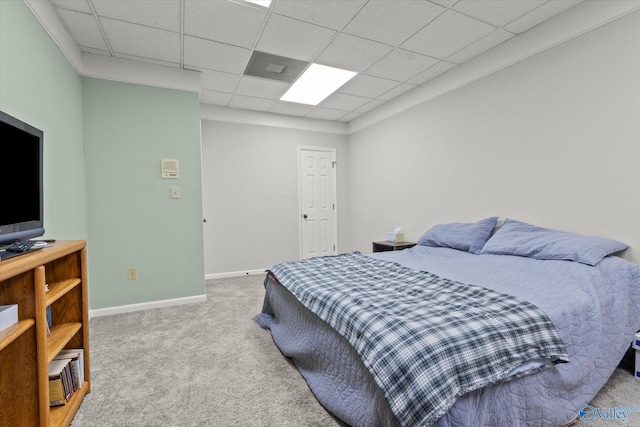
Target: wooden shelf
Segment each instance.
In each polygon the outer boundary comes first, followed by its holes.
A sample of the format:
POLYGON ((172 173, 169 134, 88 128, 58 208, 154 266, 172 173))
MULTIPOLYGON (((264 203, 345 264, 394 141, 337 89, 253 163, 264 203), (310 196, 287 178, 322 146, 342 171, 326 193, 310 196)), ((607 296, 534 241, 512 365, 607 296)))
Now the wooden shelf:
POLYGON ((55 357, 67 344, 82 327, 82 323, 77 322, 75 323, 70 323, 55 325, 51 326, 51 334, 48 338, 47 343, 47 363, 50 363, 55 357))
POLYGON ((2 371, 0 378, 0 427, 17 425, 27 427, 69 426, 85 395, 90 392, 90 366, 87 275, 85 241, 56 242, 41 250, 2 261, 0 265, 0 304, 18 304, 18 323, 0 332, 0 364, 2 371), (59 407, 49 407, 49 394, 48 364, 65 348, 83 349, 85 383, 74 394, 67 404, 59 407), (47 308, 50 308, 53 324, 47 334, 47 308), (45 292, 45 283, 49 283, 49 291, 45 292))
POLYGON ((82 400, 89 390, 89 383, 84 381, 82 388, 75 391, 69 402, 61 406, 55 406, 50 408, 50 424, 54 426, 69 426, 82 401, 82 400))
POLYGON ((19 322, 0 332, 0 351, 1 351, 21 336, 25 332, 35 324, 34 319, 29 318, 19 321, 19 322))
POLYGON ((46 294, 45 305, 48 307, 72 289, 81 283, 81 278, 72 278, 57 282, 49 283, 49 290, 46 294))

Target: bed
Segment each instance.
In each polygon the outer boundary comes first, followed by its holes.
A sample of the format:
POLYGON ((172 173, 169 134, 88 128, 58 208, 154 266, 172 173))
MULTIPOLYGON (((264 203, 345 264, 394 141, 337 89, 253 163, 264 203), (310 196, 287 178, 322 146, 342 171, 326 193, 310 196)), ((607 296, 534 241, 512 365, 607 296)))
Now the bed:
POLYGON ((263 311, 254 317, 259 326, 269 329, 278 348, 295 362, 320 404, 350 426, 561 426, 572 422, 607 381, 626 352, 640 326, 640 266, 615 256, 627 246, 612 240, 551 230, 508 219, 499 228, 494 217, 468 224, 440 224, 427 231, 415 247, 401 251, 366 254, 358 253, 278 264, 267 273, 263 311), (499 332, 476 329, 476 314, 499 332), (399 330, 404 338, 397 343, 384 328, 399 330), (502 341, 516 341, 513 348, 504 349, 502 341), (351 283, 351 278, 368 277, 365 282, 351 283), (323 293, 333 302, 317 302, 323 293), (451 327, 428 329, 440 322, 451 327), (414 343, 413 336, 421 336, 425 340, 414 343), (366 325, 363 330, 350 323, 366 325), (412 324, 419 329, 406 332, 412 324), (300 277, 299 269, 308 270, 300 277), (349 315, 335 315, 343 310, 349 315))

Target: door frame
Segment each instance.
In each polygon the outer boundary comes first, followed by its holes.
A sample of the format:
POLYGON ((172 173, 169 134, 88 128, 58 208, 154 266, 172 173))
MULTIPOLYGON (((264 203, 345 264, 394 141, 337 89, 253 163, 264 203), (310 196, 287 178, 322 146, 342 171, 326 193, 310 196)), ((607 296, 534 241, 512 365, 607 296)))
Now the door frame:
POLYGON ((312 146, 298 145, 297 148, 298 182, 298 207, 299 241, 299 259, 304 259, 303 244, 303 229, 304 223, 303 218, 302 195, 303 188, 302 166, 300 160, 302 151, 318 151, 330 153, 332 161, 332 173, 334 201, 333 217, 332 219, 335 225, 333 228, 333 237, 335 244, 335 254, 338 254, 338 224, 337 217, 338 208, 337 177, 337 163, 336 148, 317 146, 312 146))

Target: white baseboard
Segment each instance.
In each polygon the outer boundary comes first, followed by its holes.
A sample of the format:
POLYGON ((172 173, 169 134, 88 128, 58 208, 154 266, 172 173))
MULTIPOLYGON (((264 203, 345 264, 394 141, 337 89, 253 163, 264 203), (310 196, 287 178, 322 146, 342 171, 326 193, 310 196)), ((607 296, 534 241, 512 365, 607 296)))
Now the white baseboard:
POLYGON ((212 279, 235 277, 250 275, 266 275, 266 269, 258 269, 254 270, 245 271, 229 272, 221 273, 205 274, 205 280, 212 279))
POLYGON ((141 303, 96 309, 89 309, 89 318, 132 312, 165 307, 202 302, 206 302, 207 300, 206 294, 196 296, 179 298, 141 303))

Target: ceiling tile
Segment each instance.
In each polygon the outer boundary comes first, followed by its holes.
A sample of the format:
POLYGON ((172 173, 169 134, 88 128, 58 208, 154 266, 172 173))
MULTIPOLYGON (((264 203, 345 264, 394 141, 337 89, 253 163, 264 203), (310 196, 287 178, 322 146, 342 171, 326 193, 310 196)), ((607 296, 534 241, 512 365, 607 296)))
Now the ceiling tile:
POLYGON ((202 90, 200 94, 200 102, 203 103, 224 106, 228 106, 233 94, 227 93, 223 93, 214 91, 206 90, 202 90))
POLYGON ((338 121, 344 122, 348 122, 360 116, 363 113, 354 112, 352 112, 340 118, 338 121))
POLYGON ((320 64, 331 66, 352 71, 361 72, 370 66, 389 52, 392 48, 391 46, 347 34, 341 33, 330 44, 315 61, 320 64))
POLYGON ((348 111, 338 110, 326 108, 318 107, 306 115, 306 117, 324 120, 337 120, 349 113, 348 111))
POLYGON ((441 5, 447 7, 449 7, 455 4, 455 3, 460 0, 428 0, 430 1, 441 5))
POLYGON ((366 2, 366 0, 352 0, 348 1, 340 0, 328 0, 320 2, 316 0, 278 0, 275 9, 276 13, 301 20, 310 23, 338 30, 342 29, 358 12, 366 2))
POLYGON ((241 74, 245 67, 250 55, 250 50, 243 48, 184 35, 184 60, 185 66, 200 67, 218 71, 241 74))
POLYGON ((515 33, 520 34, 526 31, 544 21, 582 2, 582 0, 565 0, 563 1, 550 1, 546 3, 538 8, 508 24, 505 28, 506 29, 515 33))
POLYGON ((431 57, 401 49, 396 48, 383 58, 371 67, 365 71, 366 74, 403 82, 408 79, 435 64, 439 61, 431 57))
POLYGON ((200 100, 204 103, 318 119, 347 122, 431 80, 579 3, 584 0, 274 0, 269 9, 253 5, 244 0, 30 0, 51 2, 64 25, 83 52, 199 71, 201 84, 200 100), (358 72, 356 76, 317 106, 278 101, 293 79, 281 78, 292 65, 287 62, 259 62, 259 52, 304 62, 305 66, 309 61, 358 72), (251 63, 267 73, 246 70, 251 63))
POLYGON ((86 1, 87 0, 52 0, 52 2, 55 6, 76 11, 84 12, 90 14, 94 13, 93 12, 86 1))
POLYGON ((92 3, 98 15, 101 16, 126 21, 132 23, 144 25, 176 32, 180 32, 180 0, 120 0, 116 1, 110 0, 92 0, 92 3))
POLYGON ((236 91, 237 94, 277 100, 285 93, 290 86, 289 84, 281 82, 244 76, 241 78, 240 83, 236 91))
POLYGON ((80 46, 105 50, 109 50, 109 49, 104 39, 94 16, 89 14, 63 9, 57 9, 58 14, 66 25, 74 39, 77 41, 80 46))
POLYGON ((461 0, 453 6, 454 9, 493 25, 498 26, 503 26, 547 2, 549 0, 519 0, 515 1, 493 0, 461 0))
POLYGON ((230 107, 235 108, 245 109, 259 111, 267 111, 274 105, 275 101, 266 99, 251 97, 240 95, 233 95, 233 96, 229 104, 230 107))
POLYGON ((322 27, 279 15, 272 13, 255 49, 265 52, 301 60, 306 61, 312 61, 326 47, 331 39, 335 35, 335 31, 322 27))
POLYGON ((447 11, 419 32, 402 44, 403 48, 407 49, 437 58, 443 59, 460 50, 473 42, 495 30, 495 27, 451 10, 447 11))
POLYGON ((447 58, 448 61, 460 64, 496 46, 513 37, 514 37, 514 34, 500 29, 498 29, 493 32, 447 58))
POLYGON ((371 99, 362 97, 339 93, 333 93, 318 105, 325 108, 340 109, 348 111, 354 110, 368 102, 371 99))
POLYGON ((404 0, 399 8, 397 1, 369 1, 357 16, 345 27, 344 32, 396 46, 401 43, 436 17, 445 10, 443 7, 423 0, 404 0))
POLYGON ((222 92, 232 93, 237 86, 240 78, 237 74, 235 74, 204 69, 198 69, 201 73, 201 79, 202 87, 205 89, 222 92))
POLYGON ((373 99, 368 102, 362 106, 357 108, 358 109, 354 110, 360 113, 364 113, 374 109, 385 103, 385 101, 377 99, 373 99))
POLYGON ((442 61, 424 71, 416 75, 407 81, 407 83, 415 84, 420 85, 453 68, 457 65, 446 61, 442 61))
POLYGON ((310 113, 314 108, 314 106, 310 105, 289 102, 283 101, 278 101, 269 111, 273 113, 297 116, 304 116, 310 113))
POLYGON ((127 59, 137 61, 159 65, 166 66, 174 68, 179 68, 180 66, 179 62, 174 62, 158 60, 146 57, 142 57, 138 56, 125 54, 116 52, 115 57, 123 59, 127 59))
POLYGON ((177 63, 180 63, 180 37, 179 33, 124 22, 105 18, 100 18, 104 30, 107 38, 114 52, 122 53, 142 57, 177 63))
POLYGON ((417 85, 408 84, 404 83, 399 85, 387 92, 377 97, 377 98, 381 100, 388 101, 398 96, 415 88, 417 85))
POLYGON ((364 74, 359 74, 354 77, 337 90, 341 93, 371 98, 375 98, 384 93, 397 86, 398 82, 396 81, 385 79, 364 74))
POLYGON ((249 48, 253 46, 263 25, 267 13, 265 9, 252 7, 229 1, 206 1, 186 0, 185 5, 185 34, 229 44, 249 48))

